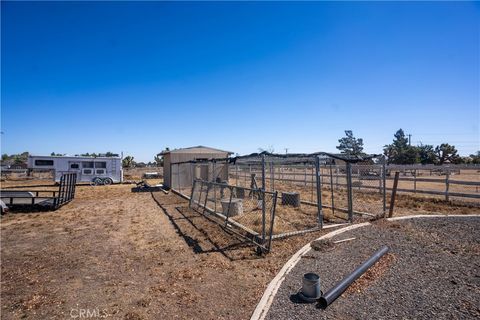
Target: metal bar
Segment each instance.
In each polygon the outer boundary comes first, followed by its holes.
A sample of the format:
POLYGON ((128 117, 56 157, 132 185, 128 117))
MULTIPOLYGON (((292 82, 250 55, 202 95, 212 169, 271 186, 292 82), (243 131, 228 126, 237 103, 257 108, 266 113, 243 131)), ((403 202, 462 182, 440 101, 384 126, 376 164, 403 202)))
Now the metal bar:
POLYGON ((320 158, 317 156, 315 160, 315 167, 316 179, 317 207, 318 223, 322 228, 323 226, 323 219, 322 198, 321 180, 320 171, 320 158))
POLYGON ((398 171, 396 172, 395 173, 395 178, 393 186, 391 198, 389 212, 389 217, 392 217, 394 209, 394 206, 396 195, 398 184, 398 180, 400 172, 398 171))
POLYGON ((361 276, 382 257, 389 251, 389 246, 383 246, 378 250, 367 260, 359 266, 350 274, 343 279, 332 288, 327 291, 319 300, 319 304, 322 309, 324 309, 338 298, 351 284, 361 276))
POLYGON ((201 198, 203 191, 204 186, 203 188, 203 183, 204 182, 200 181, 200 191, 198 199, 198 204, 200 205, 202 199, 201 198))
POLYGON ((189 206, 191 209, 192 205, 192 200, 194 196, 195 185, 196 183, 196 179, 194 179, 192 184, 191 195, 190 199, 189 200, 189 206))
POLYGON ((229 217, 230 217, 230 210, 232 205, 233 189, 234 188, 229 188, 230 192, 230 196, 228 205, 226 217, 225 222, 225 227, 227 226, 229 217))
POLYGON ((382 169, 383 187, 383 216, 385 216, 386 212, 386 171, 385 158, 384 161, 382 165, 382 169))
MULTIPOLYGON (((279 192, 275 192, 272 201, 271 218, 270 225, 270 229, 268 245, 267 252, 270 252, 271 248, 271 246, 272 238, 274 230, 274 222, 276 210, 276 205, 278 193, 279 192)), ((265 198, 265 193, 264 196, 265 198)))
MULTIPOLYGON (((216 185, 212 186, 214 187, 214 209, 215 213, 217 211, 216 190, 216 185)), ((213 182, 217 182, 216 178, 215 177, 215 160, 212 165, 212 180, 213 182)))
POLYGON ((209 192, 210 188, 210 186, 211 185, 207 184, 207 188, 205 197, 204 208, 203 214, 205 214, 205 211, 207 207, 208 197, 209 192))
POLYGON ((265 231, 266 226, 266 222, 265 201, 265 189, 266 185, 265 174, 265 155, 262 155, 262 200, 262 244, 265 242, 266 230, 265 231))
POLYGON ((331 205, 332 215, 335 216, 335 211, 334 198, 333 181, 333 171, 332 164, 330 164, 330 180, 331 198, 331 205))
POLYGON ((346 164, 347 178, 347 187, 348 205, 348 209, 349 221, 352 222, 353 222, 353 198, 352 181, 351 168, 351 164, 347 162, 346 164))
POLYGON ((72 198, 76 197, 75 196, 76 188, 77 174, 75 173, 73 177, 74 178, 73 183, 73 187, 72 198))

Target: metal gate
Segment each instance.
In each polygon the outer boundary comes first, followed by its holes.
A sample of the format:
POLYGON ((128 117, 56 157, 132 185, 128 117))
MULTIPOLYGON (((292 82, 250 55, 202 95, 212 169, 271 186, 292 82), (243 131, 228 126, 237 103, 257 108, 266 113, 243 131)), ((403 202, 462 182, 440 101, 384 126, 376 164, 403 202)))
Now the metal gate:
POLYGON ((267 192, 258 188, 248 188, 230 185, 225 183, 221 183, 202 180, 194 180, 190 200, 189 207, 202 214, 213 217, 226 228, 232 231, 236 234, 254 243, 261 252, 270 252, 275 216, 275 211, 277 196, 277 192, 267 192))

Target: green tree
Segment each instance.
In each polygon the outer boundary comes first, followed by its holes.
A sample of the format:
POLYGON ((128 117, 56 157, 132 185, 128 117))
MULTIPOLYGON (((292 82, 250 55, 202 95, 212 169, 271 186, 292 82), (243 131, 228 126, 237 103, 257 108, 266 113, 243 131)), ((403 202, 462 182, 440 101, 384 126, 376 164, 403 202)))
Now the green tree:
POLYGON ((414 164, 419 161, 418 156, 417 147, 413 147, 409 145, 408 140, 403 130, 399 129, 394 135, 394 139, 392 143, 384 146, 384 154, 387 158, 387 163, 398 164, 414 164))
POLYGON ((437 163, 441 165, 447 163, 451 163, 456 164, 461 162, 461 158, 458 154, 458 152, 454 146, 447 143, 443 143, 435 148, 435 152, 437 157, 437 163))
POLYGON ((426 145, 420 144, 420 145, 416 147, 418 153, 418 157, 421 164, 434 164, 436 161, 436 155, 435 150, 433 145, 426 145))
POLYGON ((22 164, 26 162, 20 155, 15 155, 14 158, 14 164, 22 164))
POLYGON ((270 145, 266 148, 258 148, 258 151, 261 153, 265 152, 271 154, 273 154, 275 151, 274 147, 272 146, 274 145, 270 145))
POLYGON ((162 154, 171 150, 170 149, 169 147, 166 147, 163 151, 154 156, 154 160, 155 166, 159 167, 163 166, 164 162, 164 158, 162 154))
POLYGON ((154 157, 154 165, 158 167, 164 166, 163 165, 163 155, 162 157, 160 153, 155 156, 154 157))
POLYGON ((131 168, 135 166, 135 164, 134 157, 130 156, 126 156, 122 161, 122 166, 125 168, 131 168))
POLYGON ((119 155, 120 154, 113 153, 109 151, 105 153, 105 157, 118 157, 119 155))
POLYGON ((477 151, 476 154, 472 154, 470 155, 471 161, 471 163, 476 164, 480 164, 480 151, 477 151))
POLYGON ((354 156, 360 156, 365 155, 363 152, 363 139, 361 138, 355 138, 352 131, 350 130, 345 130, 346 137, 344 137, 338 140, 339 144, 336 148, 341 151, 342 155, 343 154, 354 156))

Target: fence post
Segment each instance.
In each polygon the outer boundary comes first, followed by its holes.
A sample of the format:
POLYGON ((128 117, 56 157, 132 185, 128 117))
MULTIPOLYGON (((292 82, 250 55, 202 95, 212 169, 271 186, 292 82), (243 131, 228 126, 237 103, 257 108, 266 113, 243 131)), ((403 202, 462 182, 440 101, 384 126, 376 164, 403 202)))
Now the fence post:
POLYGON ((414 193, 416 193, 417 187, 417 183, 416 179, 417 175, 417 171, 415 168, 414 173, 414 193))
MULTIPOLYGON (((205 183, 207 184, 207 188, 205 196, 204 207, 203 213, 204 215, 207 207, 208 197, 208 195, 210 190, 210 186, 206 181, 205 183)), ((204 183, 202 181, 202 188, 204 183)))
POLYGON ((446 174, 445 185, 445 199, 448 203, 449 199, 449 180, 450 170, 448 169, 446 174))
POLYGON ((381 195, 382 191, 382 168, 380 168, 379 181, 379 192, 381 195))
POLYGON ((310 186, 311 194, 310 201, 313 202, 314 202, 314 188, 315 190, 314 181, 314 177, 315 175, 314 170, 314 166, 312 166, 310 172, 310 186))
MULTIPOLYGON (((230 196, 228 204, 227 213, 225 221, 225 227, 227 227, 228 223, 229 215, 230 217, 230 212, 232 204, 233 192, 233 188, 229 188, 230 192, 230 196)), ((222 209, 223 211, 223 208, 222 209)))
POLYGON ((398 183, 400 171, 396 171, 394 181, 391 198, 389 212, 388 218, 389 216, 389 218, 393 216, 394 206, 396 195, 398 183))
POLYGON ((347 186, 348 206, 348 211, 349 221, 353 223, 353 199, 352 180, 351 163, 347 162, 346 166, 347 182, 347 186))
POLYGON ((338 167, 339 166, 335 165, 335 170, 336 186, 337 191, 339 187, 338 188, 338 184, 339 172, 338 167))
POLYGON ((386 212, 386 190, 387 192, 386 183, 386 167, 385 160, 382 165, 382 170, 383 188, 383 216, 385 216, 386 212))
MULTIPOLYGON (((216 184, 213 184, 214 198, 214 211, 217 212, 217 206, 216 189, 216 184)), ((216 177, 215 171, 216 167, 215 165, 215 161, 214 159, 212 166, 212 182, 216 182, 216 177)))
POLYGON ((192 208, 192 202, 194 194, 195 186, 196 182, 196 178, 194 181, 193 179, 191 194, 189 201, 189 208, 192 208))
POLYGON ((266 220, 265 201, 265 155, 262 155, 261 161, 262 169, 262 218, 262 246, 265 242, 266 236, 266 229, 265 231, 266 225, 266 220))
POLYGON ((273 194, 272 204, 270 225, 270 229, 269 240, 268 245, 267 252, 270 252, 272 239, 274 231, 274 223, 275 215, 276 205, 278 194, 277 190, 276 192, 275 190, 273 194))
POLYGON ((321 228, 323 228, 323 212, 322 201, 321 184, 320 163, 320 159, 318 155, 317 155, 315 159, 315 164, 316 182, 317 202, 317 206, 318 222, 321 228))
POLYGON ((331 205, 332 215, 335 216, 334 196, 333 176, 333 172, 332 165, 330 162, 330 179, 331 197, 331 205))

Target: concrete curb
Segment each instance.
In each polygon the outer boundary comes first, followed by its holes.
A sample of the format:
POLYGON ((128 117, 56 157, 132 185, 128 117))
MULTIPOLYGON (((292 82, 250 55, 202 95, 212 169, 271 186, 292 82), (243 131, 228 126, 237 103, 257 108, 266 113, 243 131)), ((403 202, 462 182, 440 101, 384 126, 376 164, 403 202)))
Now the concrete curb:
MULTIPOLYGON (((268 286, 263 295, 252 315, 250 319, 253 320, 263 320, 267 314, 275 296, 286 276, 300 260, 302 256, 306 254, 311 249, 311 245, 312 244, 308 243, 294 254, 285 264, 268 286)), ((319 240, 331 238, 339 234, 352 230, 366 226, 371 224, 368 222, 362 223, 348 226, 331 232, 316 239, 319 240)))
POLYGON ((404 216, 389 218, 385 219, 388 221, 393 221, 409 219, 420 218, 461 218, 466 217, 464 218, 473 217, 480 217, 480 214, 472 214, 458 215, 454 215, 441 214, 437 215, 416 215, 404 216))

